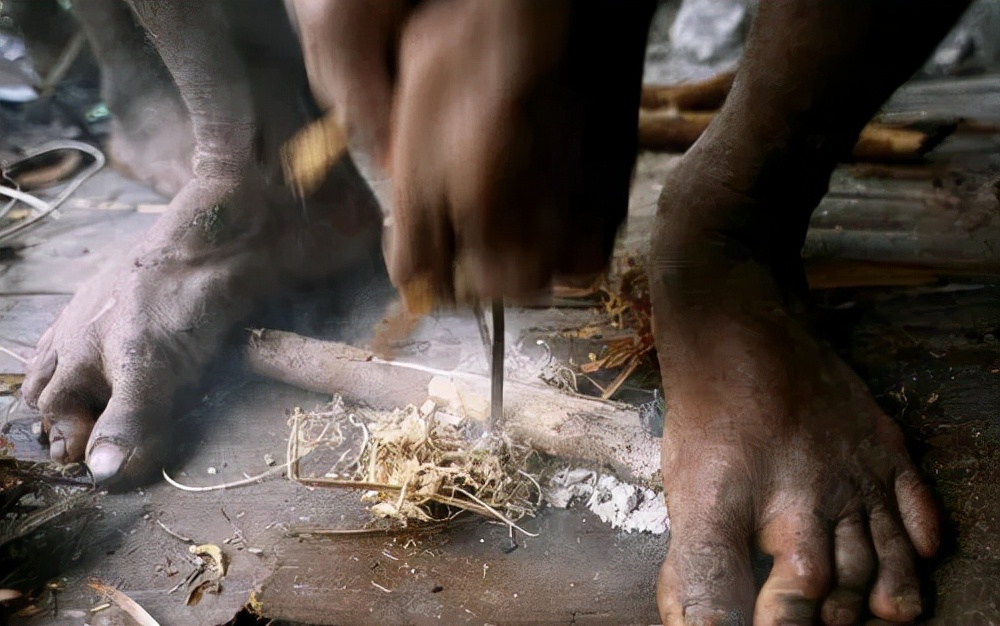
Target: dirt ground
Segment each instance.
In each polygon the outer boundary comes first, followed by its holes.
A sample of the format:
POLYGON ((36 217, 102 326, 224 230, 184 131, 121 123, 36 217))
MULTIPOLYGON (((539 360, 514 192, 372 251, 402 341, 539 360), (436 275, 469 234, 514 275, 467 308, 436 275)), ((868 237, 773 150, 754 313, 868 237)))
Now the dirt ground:
MULTIPOLYGON (((656 624, 654 582, 665 547, 664 537, 614 530, 584 509, 544 509, 521 525, 539 537, 512 536, 506 526, 472 519, 417 532, 327 536, 323 530, 361 528, 368 518, 355 493, 309 488, 277 477, 226 491, 187 493, 161 482, 120 494, 92 493, 26 465, 47 458, 36 437, 38 419, 9 393, 0 393, 0 421, 20 466, 3 459, 3 514, 63 503, 46 523, 0 547, 0 588, 47 588, 35 602, 36 615, 0 617, 24 624, 130 624, 115 607, 93 612, 104 601, 87 584, 95 579, 119 588, 163 624, 256 623, 248 613, 233 621, 248 602, 263 617, 288 624, 656 624), (220 591, 188 607, 186 586, 171 592, 193 569, 188 541, 220 545, 230 565, 220 591)), ((935 175, 905 178, 852 166, 841 168, 814 219, 807 249, 819 284, 817 326, 860 371, 880 404, 900 422, 946 513, 945 546, 939 559, 922 565, 930 624, 1000 624, 1000 511, 998 505, 1000 422, 1000 277, 996 272, 997 212, 977 214, 949 201, 1000 168, 1000 132, 994 131, 959 134, 930 155, 935 175), (900 266, 921 267, 920 279, 898 287, 870 277, 900 266)), ((0 345, 25 356, 83 279, 136 238, 164 208, 166 200, 106 169, 78 190, 57 220, 49 220, 13 248, 0 251, 0 345)), ((284 458, 288 411, 294 406, 313 407, 330 399, 254 376, 245 370, 234 347, 207 378, 203 393, 177 422, 179 440, 171 475, 191 485, 212 485, 268 470, 267 457, 284 458)), ((278 305, 284 321, 301 332, 364 344, 389 294, 385 289, 358 288, 347 279, 344 285, 278 305)), ((482 369, 485 365, 474 321, 467 315, 428 320, 403 352, 403 358, 439 367, 482 369)), ((1000 122, 984 103, 1000 96, 1000 75, 904 92, 890 114, 919 111, 1000 122)), ((677 157, 646 154, 639 161, 628 230, 618 254, 641 254, 662 171, 677 157)), ((510 345, 533 345, 532 339, 596 320, 593 311, 579 307, 510 311, 510 345)), ((4 133, 2 150, 27 147, 43 139, 52 127, 28 126, 4 133)), ((638 402, 653 398, 650 377, 632 379, 623 392, 638 402)), ((0 354, 0 375, 22 373, 21 362, 0 354)), ((560 353, 586 352, 595 346, 568 345, 560 353)))

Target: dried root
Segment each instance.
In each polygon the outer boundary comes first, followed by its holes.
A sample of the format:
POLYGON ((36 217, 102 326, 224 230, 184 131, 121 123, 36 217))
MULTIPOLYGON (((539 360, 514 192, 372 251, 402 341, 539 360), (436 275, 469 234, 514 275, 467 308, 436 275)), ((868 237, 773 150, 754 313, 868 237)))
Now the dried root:
POLYGON ((338 395, 322 410, 309 412, 296 408, 289 421, 292 428, 288 457, 295 460, 290 477, 306 485, 345 487, 366 490, 363 499, 370 502, 373 516, 403 521, 439 521, 467 511, 494 518, 515 528, 517 520, 536 511, 538 492, 535 479, 523 471, 533 452, 528 448, 515 445, 505 438, 484 432, 480 422, 439 411, 431 400, 419 408, 412 406, 390 412, 382 412, 348 409, 338 395))

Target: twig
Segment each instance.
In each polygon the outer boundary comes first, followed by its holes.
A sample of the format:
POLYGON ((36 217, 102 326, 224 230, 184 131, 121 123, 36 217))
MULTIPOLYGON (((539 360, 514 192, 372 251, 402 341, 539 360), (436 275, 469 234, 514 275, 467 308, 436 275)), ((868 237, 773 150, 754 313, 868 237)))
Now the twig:
POLYGON ((537 493, 536 506, 540 507, 543 499, 542 492, 540 485, 535 478, 526 472, 522 470, 518 469, 517 472, 525 477, 534 484, 537 493))
POLYGON ((14 359, 26 365, 29 360, 21 356, 9 349, 2 346, 0 346, 0 353, 5 354, 14 359))
POLYGON ((46 96, 52 91, 65 76, 80 53, 87 44, 86 36, 83 32, 79 32, 74 35, 61 52, 56 62, 52 67, 44 79, 37 87, 41 95, 46 96))
POLYGON ((172 486, 181 490, 189 492, 205 492, 221 490, 248 485, 285 470, 286 465, 281 465, 272 468, 258 475, 228 483, 206 486, 190 486, 181 484, 170 477, 167 473, 165 468, 161 470, 162 475, 165 481, 172 486))
POLYGON ((160 520, 156 520, 157 525, 159 525, 166 533, 183 542, 194 544, 195 542, 190 538, 179 534, 172 530, 168 527, 160 520))
POLYGON ((308 478, 297 476, 293 480, 304 485, 322 486, 331 487, 342 487, 354 489, 360 489, 380 491, 399 491, 403 489, 403 486, 369 481, 361 481, 346 479, 339 479, 324 477, 308 478))
POLYGON ((608 401, 617 391, 621 386, 637 368, 641 361, 641 355, 636 355, 631 358, 627 367, 620 372, 608 387, 603 390, 601 398, 608 401))
MULTIPOLYGON (((531 533, 520 527, 501 513, 474 495, 456 486, 452 486, 451 489, 464 495, 483 507, 491 513, 498 519, 515 529, 530 537, 537 537, 538 534, 531 533)), ((447 499, 457 506, 460 506, 457 499, 444 497, 445 496, 434 495, 431 499, 447 499)))
POLYGON ((345 536, 374 535, 378 534, 389 535, 408 533, 409 534, 419 534, 439 532, 449 526, 452 518, 446 520, 417 526, 403 526, 395 528, 370 528, 348 529, 337 529, 301 527, 293 527, 286 530, 287 535, 295 537, 306 535, 325 536, 345 536))
POLYGON ((123 592, 109 585, 94 580, 89 583, 92 589, 101 594, 107 599, 115 603, 135 620, 139 626, 160 626, 158 622, 142 607, 123 592))

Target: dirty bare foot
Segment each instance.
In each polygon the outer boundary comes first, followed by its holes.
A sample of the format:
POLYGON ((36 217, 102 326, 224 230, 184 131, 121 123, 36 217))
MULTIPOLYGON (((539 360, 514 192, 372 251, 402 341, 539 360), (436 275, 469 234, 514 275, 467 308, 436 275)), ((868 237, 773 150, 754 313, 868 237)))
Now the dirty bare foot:
POLYGON ((668 553, 659 578, 658 601, 664 624, 855 624, 867 607, 875 616, 892 621, 910 621, 922 612, 915 560, 933 554, 938 544, 938 519, 932 498, 908 456, 900 429, 876 406, 863 382, 830 350, 815 340, 795 316, 788 292, 801 265, 795 248, 781 252, 772 244, 761 255, 743 240, 745 221, 735 220, 703 230, 696 227, 709 214, 747 215, 766 209, 709 177, 691 153, 665 185, 650 276, 655 315, 655 330, 667 404, 663 446, 663 477, 672 528, 668 553), (773 556, 773 568, 759 593, 752 577, 751 558, 754 550, 773 556))
MULTIPOLYGON (((142 479, 163 455, 176 399, 196 381, 229 332, 262 301, 300 286, 318 285, 355 260, 380 261, 381 210, 349 158, 341 159, 321 188, 305 201, 294 198, 280 175, 279 149, 308 119, 304 73, 298 47, 281 3, 258 4, 248 15, 242 5, 180 0, 165 4, 154 0, 132 0, 129 4, 148 34, 189 113, 196 147, 192 163, 193 177, 173 199, 169 210, 136 245, 80 289, 55 324, 41 338, 22 391, 27 401, 41 410, 53 460, 64 462, 85 460, 98 481, 142 479), (237 41, 269 54, 250 68, 237 41)), ((81 0, 81 5, 107 9, 109 4, 81 0)))
POLYGON ((112 116, 111 135, 107 148, 109 159, 112 165, 129 177, 149 185, 170 199, 191 179, 194 136, 188 112, 171 76, 124 1, 80 0, 73 3, 73 13, 81 26, 101 70, 101 94, 112 116))
POLYGON ((97 480, 142 478, 162 454, 177 394, 189 389, 230 332, 263 298, 283 293, 293 286, 318 283, 349 264, 364 259, 380 260, 381 214, 370 192, 348 161, 334 171, 325 199, 303 205, 286 190, 261 184, 259 173, 251 170, 235 188, 222 180, 190 182, 173 200, 170 208, 134 248, 82 287, 52 327, 41 338, 22 391, 28 403, 40 409, 52 459, 63 463, 85 460, 97 480))

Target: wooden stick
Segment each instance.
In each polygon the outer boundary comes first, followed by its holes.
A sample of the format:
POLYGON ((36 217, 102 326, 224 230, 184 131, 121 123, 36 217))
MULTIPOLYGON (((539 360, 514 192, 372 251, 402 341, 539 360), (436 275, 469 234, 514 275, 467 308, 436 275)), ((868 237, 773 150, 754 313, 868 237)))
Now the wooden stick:
POLYGON ((675 85, 643 85, 641 95, 640 106, 645 109, 668 108, 691 111, 718 109, 724 101, 733 83, 735 72, 725 72, 705 80, 675 85))
POLYGON ((646 110, 640 109, 639 116, 638 141, 641 149, 682 152, 687 150, 701 135, 714 117, 715 112, 687 112, 656 110, 646 110))
POLYGON ((869 124, 864 127, 853 150, 853 155, 856 160, 882 162, 900 162, 919 161, 933 146, 929 143, 930 135, 919 131, 900 128, 896 128, 875 124, 869 124))
MULTIPOLYGON (((659 473, 659 441, 642 428, 637 409, 628 405, 565 393, 541 383, 537 385, 506 381, 503 429, 512 438, 543 453, 610 466, 627 480, 654 481, 659 473)), ((349 400, 385 410, 424 402, 428 395, 428 386, 435 373, 411 368, 406 364, 378 361, 370 352, 342 344, 314 339, 283 331, 267 330, 255 332, 246 349, 246 355, 251 369, 265 376, 305 389, 322 393, 339 393, 349 400)), ((489 377, 466 373, 454 373, 473 392, 488 398, 489 377)))
MULTIPOLYGON (((714 117, 714 112, 669 111, 663 110, 640 110, 638 137, 640 148, 682 152, 688 149, 701 135, 714 117)), ((863 161, 888 162, 911 162, 920 160, 942 137, 918 131, 869 123, 862 131, 853 151, 854 158, 863 161)))

